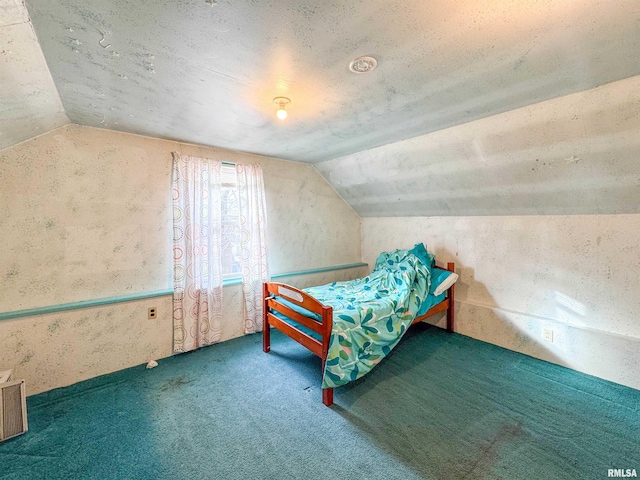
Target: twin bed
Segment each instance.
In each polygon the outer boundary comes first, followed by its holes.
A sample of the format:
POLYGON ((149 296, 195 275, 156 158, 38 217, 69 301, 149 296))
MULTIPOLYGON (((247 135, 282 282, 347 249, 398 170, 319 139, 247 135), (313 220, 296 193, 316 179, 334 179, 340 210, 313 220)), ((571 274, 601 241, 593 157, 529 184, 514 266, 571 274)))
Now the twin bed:
POLYGON ((410 326, 441 312, 446 312, 446 327, 449 332, 454 332, 454 284, 457 279, 452 262, 445 268, 436 267, 434 256, 427 252, 422 244, 417 244, 413 249, 384 252, 379 256, 371 274, 364 278, 301 290, 281 283, 268 282, 263 284, 263 351, 270 352, 270 327, 274 327, 302 345, 322 359, 323 376, 322 389, 322 401, 327 406, 333 405, 333 389, 361 377, 377 365, 391 350, 410 326))

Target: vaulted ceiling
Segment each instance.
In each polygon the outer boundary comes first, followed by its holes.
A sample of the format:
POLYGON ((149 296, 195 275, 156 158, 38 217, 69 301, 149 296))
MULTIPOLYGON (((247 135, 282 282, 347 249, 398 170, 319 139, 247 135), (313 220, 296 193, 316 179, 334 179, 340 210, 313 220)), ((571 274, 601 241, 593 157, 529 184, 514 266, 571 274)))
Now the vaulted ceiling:
POLYGON ((552 215, 640 213, 640 75, 582 92, 568 95, 446 129, 319 163, 315 165, 350 205, 362 216, 552 215))
POLYGON ((361 216, 563 214, 590 213, 640 213, 640 5, 637 0, 402 0, 348 0, 319 2, 315 0, 24 0, 0 0, 0 150, 70 122, 84 125, 249 152, 312 163, 361 216), (378 68, 363 76, 349 72, 349 62, 362 54, 377 58, 378 68), (292 99, 285 122, 276 119, 273 97, 286 96, 292 99))
POLYGON ((24 4, 19 0, 0 0, 0 150, 53 129, 69 122, 48 69, 24 4))
MULTIPOLYGON (((75 123, 315 163, 425 134, 640 74, 640 7, 637 0, 606 2, 599 0, 405 0, 401 1, 233 0, 26 0, 29 13, 67 116, 75 123), (349 61, 364 54, 376 57, 379 68, 364 76, 349 72, 349 61), (288 120, 277 121, 272 98, 282 95, 292 98, 288 120)), ((0 86, 11 93, 10 106, 2 94, 1 138, 22 139, 44 127, 66 122, 37 51, 28 19, 22 14, 12 20, 3 10, 0 60, 15 56, 24 59, 3 67, 0 86)), ((1 8, 20 6, 19 0, 0 0, 1 8)))

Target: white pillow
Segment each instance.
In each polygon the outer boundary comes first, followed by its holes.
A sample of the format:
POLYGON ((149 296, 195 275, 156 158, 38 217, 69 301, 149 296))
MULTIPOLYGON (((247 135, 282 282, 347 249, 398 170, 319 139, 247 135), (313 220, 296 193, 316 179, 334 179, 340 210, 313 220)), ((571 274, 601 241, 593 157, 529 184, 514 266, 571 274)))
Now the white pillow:
POLYGON ((459 278, 458 274, 451 272, 435 289, 433 293, 434 296, 438 296, 442 294, 452 286, 459 278))

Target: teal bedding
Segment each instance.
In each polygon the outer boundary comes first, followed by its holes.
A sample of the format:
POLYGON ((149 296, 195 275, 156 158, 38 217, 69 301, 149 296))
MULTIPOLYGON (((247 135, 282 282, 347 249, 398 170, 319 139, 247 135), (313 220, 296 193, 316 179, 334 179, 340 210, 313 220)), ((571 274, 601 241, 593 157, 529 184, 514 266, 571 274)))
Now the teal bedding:
POLYGON ((422 304, 418 312, 417 316, 421 316, 425 314, 429 309, 440 303, 446 299, 446 292, 438 296, 436 296, 430 293, 422 304))
POLYGON ((337 387, 359 378, 373 369, 395 346, 417 315, 431 307, 426 302, 437 301, 437 297, 428 301, 431 278, 431 265, 426 265, 415 255, 406 250, 380 253, 372 273, 364 278, 304 289, 323 304, 333 306, 333 326, 323 380, 323 388, 337 387))
MULTIPOLYGON (((322 336, 314 331, 276 311, 272 311, 273 314, 283 321, 302 331, 313 338, 319 341, 322 341, 322 336)), ((445 300, 446 298, 446 293, 436 296, 431 293, 429 293, 419 309, 417 316, 423 316, 429 309, 445 300)), ((278 302, 305 316, 321 322, 321 316, 312 312, 289 301, 282 297, 276 297, 278 302)), ((314 287, 318 289, 323 287, 314 287)))

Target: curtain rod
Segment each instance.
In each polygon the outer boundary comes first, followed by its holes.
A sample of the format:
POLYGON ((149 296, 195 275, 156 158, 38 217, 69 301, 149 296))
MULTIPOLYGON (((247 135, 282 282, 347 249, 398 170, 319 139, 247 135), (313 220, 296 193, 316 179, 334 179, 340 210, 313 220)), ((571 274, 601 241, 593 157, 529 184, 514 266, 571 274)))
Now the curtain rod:
MULTIPOLYGON (((232 166, 236 166, 236 164, 231 162, 222 161, 222 165, 232 166)), ((172 156, 175 158, 180 156, 180 153, 175 151, 172 151, 172 156)))

